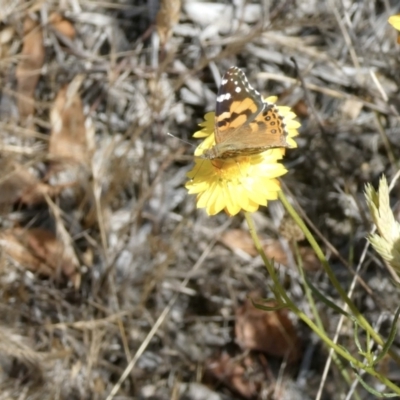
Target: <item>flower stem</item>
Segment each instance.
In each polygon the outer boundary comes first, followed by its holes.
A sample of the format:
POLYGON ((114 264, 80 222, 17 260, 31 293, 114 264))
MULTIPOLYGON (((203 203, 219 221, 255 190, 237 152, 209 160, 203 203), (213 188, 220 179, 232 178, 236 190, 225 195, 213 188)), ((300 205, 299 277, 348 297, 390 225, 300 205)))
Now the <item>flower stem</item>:
MULTIPOLYGON (((360 312, 353 302, 348 296, 346 292, 342 287, 333 272, 322 250, 309 230, 301 218, 287 199, 282 190, 279 194, 279 198, 286 209, 293 219, 303 232, 308 241, 316 254, 330 280, 342 299, 347 305, 351 311, 352 314, 363 329, 370 334, 377 344, 383 346, 384 342, 378 333, 373 328, 360 312)), ((389 350, 389 353, 394 360, 400 365, 400 356, 396 354, 393 350, 389 350)))
POLYGON ((400 395, 400 388, 384 376, 373 369, 373 367, 366 365, 352 356, 348 351, 334 342, 305 314, 299 309, 289 297, 280 283, 275 271, 274 267, 267 257, 263 249, 255 228, 254 222, 251 213, 245 212, 244 215, 249 228, 249 231, 258 252, 262 258, 274 285, 273 289, 278 303, 287 307, 312 329, 325 343, 337 353, 347 360, 352 363, 355 368, 358 368, 363 370, 375 377, 396 393, 400 395))

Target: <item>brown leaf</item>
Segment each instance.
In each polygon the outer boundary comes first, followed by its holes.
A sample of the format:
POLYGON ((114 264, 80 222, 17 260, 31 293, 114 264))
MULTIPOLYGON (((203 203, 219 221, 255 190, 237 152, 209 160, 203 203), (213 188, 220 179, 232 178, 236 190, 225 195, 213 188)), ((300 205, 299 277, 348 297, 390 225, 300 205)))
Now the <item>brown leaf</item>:
POLYGON ((62 242, 57 239, 53 232, 40 228, 32 228, 28 229, 17 228, 0 233, 0 241, 4 250, 11 258, 31 271, 44 276, 59 279, 61 274, 63 274, 76 284, 79 282, 79 274, 77 271, 78 266, 75 260, 65 248, 62 242))
MULTIPOLYGON (((234 251, 240 250, 254 257, 258 254, 253 241, 250 234, 246 231, 239 229, 234 229, 225 232, 221 238, 221 242, 226 246, 234 251)), ((268 258, 273 259, 278 263, 282 264, 286 266, 287 264, 287 258, 285 253, 281 246, 279 241, 275 239, 267 239, 262 241, 264 251, 268 258)))
MULTIPOLYGON (((236 359, 229 356, 228 354, 224 353, 217 359, 212 360, 207 366, 207 370, 216 378, 245 398, 252 398, 257 394, 258 390, 253 380, 249 379, 247 375, 245 366, 236 359)), ((248 364, 251 360, 247 360, 248 364)))
POLYGON ((11 205, 19 201, 25 192, 30 190, 30 189, 38 184, 38 179, 23 166, 7 159, 2 159, 0 162, 0 168, 2 171, 2 178, 0 181, 0 191, 2 194, 0 197, 0 205, 2 206, 11 205))
POLYGON ((221 242, 226 246, 234 251, 240 250, 254 257, 258 254, 253 241, 249 233, 246 231, 239 229, 233 229, 227 231, 223 234, 221 238, 221 242))
MULTIPOLYGON (((249 255, 254 257, 258 254, 253 241, 249 233, 246 231, 239 229, 232 229, 224 233, 220 239, 222 243, 233 251, 242 251, 249 255)), ((284 266, 288 266, 288 262, 287 255, 278 239, 264 239, 262 242, 263 249, 267 257, 275 262, 284 266)), ((298 248, 302 259, 305 270, 316 271, 320 268, 320 264, 313 250, 308 247, 303 246, 298 248)))
MULTIPOLYGON (((272 239, 268 239, 263 241, 262 245, 265 253, 269 259, 274 260, 275 262, 284 266, 288 266, 288 262, 287 255, 282 246, 279 240, 272 239)), ((320 269, 321 265, 314 251, 309 247, 303 246, 299 247, 299 251, 303 266, 305 270, 314 272, 320 269)))
POLYGON ((34 113, 34 92, 40 75, 40 71, 44 63, 45 51, 43 44, 43 33, 39 23, 36 22, 29 17, 26 17, 24 23, 24 35, 23 46, 21 55, 21 59, 16 70, 18 101, 18 107, 21 119, 24 119, 34 113))
POLYGON ((39 181, 26 167, 15 162, 4 159, 0 161, 0 168, 3 173, 3 177, 0 181, 0 207, 10 206, 16 203, 20 203, 28 205, 36 205, 45 201, 45 196, 54 197, 59 194, 66 185, 61 185, 54 187, 39 181))
POLYGON ((41 182, 37 182, 36 184, 25 189, 18 201, 18 202, 25 205, 31 206, 40 204, 46 202, 46 195, 52 198, 57 196, 67 187, 72 186, 72 184, 63 184, 52 186, 46 183, 41 182))
POLYGON ((52 129, 49 144, 49 153, 55 161, 66 161, 83 165, 90 165, 92 154, 92 132, 89 122, 91 121, 86 119, 83 110, 83 105, 78 90, 83 78, 82 76, 78 76, 68 85, 63 87, 58 93, 50 113, 50 120, 52 129))
POLYGON ((321 269, 321 264, 313 249, 309 247, 304 246, 299 248, 300 256, 302 260, 303 264, 305 270, 315 272, 321 269))
MULTIPOLYGON (((288 357, 288 361, 291 362, 298 360, 301 354, 301 343, 294 326, 292 322, 289 318, 286 310, 282 309, 277 311, 267 311, 261 310, 255 307, 249 299, 244 304, 236 310, 235 334, 237 343, 244 349, 261 351, 273 356, 280 357, 288 357)), ((269 302, 268 306, 275 306, 269 302)))
POLYGON ((10 257, 20 264, 24 266, 29 270, 38 273, 39 275, 50 276, 52 275, 52 270, 49 266, 44 263, 33 254, 27 250, 26 245, 21 242, 18 235, 15 231, 9 230, 0 233, 0 242, 5 253, 10 257))
POLYGON ((288 261, 286 253, 282 247, 281 242, 280 244, 279 240, 273 239, 267 239, 262 242, 263 249, 266 255, 270 260, 274 260, 276 263, 281 264, 285 266, 288 266, 288 261))
POLYGON ((55 12, 53 12, 50 16, 49 18, 49 22, 54 29, 55 29, 62 34, 70 39, 74 39, 76 35, 76 31, 74 27, 71 23, 71 22, 62 17, 59 13, 55 12))
POLYGON ((293 112, 300 118, 306 118, 309 116, 309 112, 308 107, 306 103, 303 99, 300 99, 292 108, 293 112))
POLYGON ((160 8, 156 18, 156 27, 162 46, 165 45, 172 35, 173 29, 176 24, 179 20, 181 5, 181 0, 161 0, 160 8))

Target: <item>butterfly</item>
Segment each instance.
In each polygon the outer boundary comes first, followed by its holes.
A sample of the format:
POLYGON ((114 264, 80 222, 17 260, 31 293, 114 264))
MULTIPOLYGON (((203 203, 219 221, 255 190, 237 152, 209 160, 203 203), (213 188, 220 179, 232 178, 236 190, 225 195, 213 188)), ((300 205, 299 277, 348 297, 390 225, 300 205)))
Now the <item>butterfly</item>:
POLYGON ((243 71, 236 67, 231 67, 222 78, 216 101, 215 124, 215 145, 211 148, 204 151, 201 157, 207 159, 225 159, 258 154, 271 148, 284 147, 289 147, 287 140, 288 133, 283 118, 275 104, 264 101, 260 93, 252 87, 243 71))

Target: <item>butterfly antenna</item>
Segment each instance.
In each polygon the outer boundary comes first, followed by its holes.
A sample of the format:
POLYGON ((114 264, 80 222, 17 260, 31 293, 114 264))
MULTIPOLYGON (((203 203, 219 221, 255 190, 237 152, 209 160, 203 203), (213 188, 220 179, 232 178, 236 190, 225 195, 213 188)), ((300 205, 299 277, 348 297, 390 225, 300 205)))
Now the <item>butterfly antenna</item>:
POLYGON ((177 136, 169 132, 167 132, 167 135, 176 139, 182 142, 191 146, 192 147, 194 147, 194 144, 181 138, 180 138, 177 136))

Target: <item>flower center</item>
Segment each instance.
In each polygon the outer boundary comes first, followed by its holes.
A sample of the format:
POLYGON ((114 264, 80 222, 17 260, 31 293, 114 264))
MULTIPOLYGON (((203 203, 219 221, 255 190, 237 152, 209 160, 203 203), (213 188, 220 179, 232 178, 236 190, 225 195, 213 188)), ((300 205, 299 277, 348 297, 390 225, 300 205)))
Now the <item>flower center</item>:
POLYGON ((249 177, 251 170, 251 164, 249 161, 249 157, 239 157, 234 159, 216 160, 212 160, 212 165, 214 169, 215 174, 219 176, 219 181, 227 181, 231 182, 233 181, 239 183, 241 179, 249 177))

